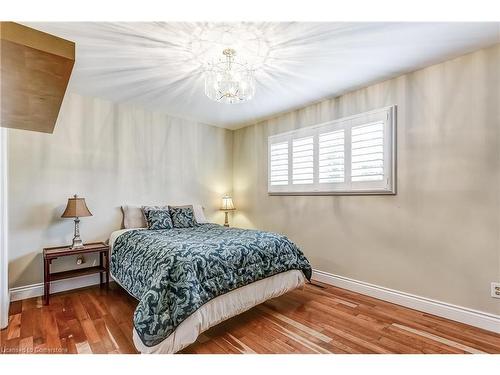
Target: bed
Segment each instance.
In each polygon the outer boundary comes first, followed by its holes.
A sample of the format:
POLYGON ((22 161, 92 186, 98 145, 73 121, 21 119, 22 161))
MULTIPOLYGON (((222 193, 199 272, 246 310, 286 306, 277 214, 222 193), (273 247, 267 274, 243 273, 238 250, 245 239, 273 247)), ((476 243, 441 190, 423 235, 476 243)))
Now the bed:
POLYGON ((134 314, 133 340, 136 347, 141 353, 174 353, 194 342, 200 333, 217 324, 271 298, 279 296, 304 284, 311 276, 311 267, 299 248, 285 236, 268 232, 225 227, 215 224, 205 223, 189 228, 176 228, 163 230, 129 229, 114 232, 110 237, 111 255, 111 275, 125 290, 139 301, 134 314))

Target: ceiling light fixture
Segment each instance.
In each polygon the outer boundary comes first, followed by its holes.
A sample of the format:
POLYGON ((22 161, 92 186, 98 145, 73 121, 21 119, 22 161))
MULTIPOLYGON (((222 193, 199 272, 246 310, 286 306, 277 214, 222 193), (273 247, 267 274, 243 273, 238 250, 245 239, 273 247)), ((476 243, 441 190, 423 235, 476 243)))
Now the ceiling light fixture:
POLYGON ((213 63, 209 64, 205 72, 205 94, 212 100, 223 103, 241 103, 252 99, 255 93, 255 84, 254 71, 248 67, 246 62, 236 60, 236 51, 231 48, 227 48, 222 51, 224 57, 213 63))

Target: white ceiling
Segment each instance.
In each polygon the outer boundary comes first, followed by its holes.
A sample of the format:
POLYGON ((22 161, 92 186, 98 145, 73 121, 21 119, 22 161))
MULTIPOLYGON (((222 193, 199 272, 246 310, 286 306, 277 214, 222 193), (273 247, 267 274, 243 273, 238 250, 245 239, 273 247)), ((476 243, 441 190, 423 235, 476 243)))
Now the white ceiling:
POLYGON ((142 105, 149 109, 232 129, 286 111, 377 81, 411 71, 500 42, 500 23, 237 23, 231 24, 138 22, 118 23, 25 23, 30 26, 76 42, 77 58, 70 85, 70 91, 100 97, 119 102, 130 102, 142 105), (236 104, 223 104, 212 101, 204 95, 203 64, 225 47, 234 47, 237 53, 256 67, 256 97, 249 102, 236 104))

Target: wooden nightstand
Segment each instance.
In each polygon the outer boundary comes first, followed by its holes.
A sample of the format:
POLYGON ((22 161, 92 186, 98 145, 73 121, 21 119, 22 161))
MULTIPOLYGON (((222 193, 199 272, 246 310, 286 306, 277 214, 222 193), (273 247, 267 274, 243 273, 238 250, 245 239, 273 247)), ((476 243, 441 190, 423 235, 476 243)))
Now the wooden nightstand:
POLYGON ((109 246, 103 242, 98 242, 94 243, 89 243, 84 245, 84 248, 78 249, 72 249, 68 246, 45 248, 43 249, 44 267, 44 303, 45 305, 49 304, 50 284, 53 281, 98 273, 100 274, 100 282, 101 288, 104 284, 104 274, 105 276, 105 286, 109 287, 109 246), (67 271, 52 273, 50 271, 50 267, 52 260, 62 257, 84 254, 88 254, 91 253, 99 253, 99 266, 94 266, 75 269, 67 271))

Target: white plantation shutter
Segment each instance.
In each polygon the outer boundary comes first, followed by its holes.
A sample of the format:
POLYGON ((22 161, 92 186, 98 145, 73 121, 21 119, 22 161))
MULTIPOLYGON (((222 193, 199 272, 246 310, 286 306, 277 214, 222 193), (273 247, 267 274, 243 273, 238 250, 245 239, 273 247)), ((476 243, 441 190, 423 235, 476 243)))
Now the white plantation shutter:
POLYGON ((268 177, 268 190, 271 194, 395 194, 395 115, 396 107, 392 106, 358 115, 269 137, 268 177))
POLYGON ((271 145, 270 154, 270 183, 272 186, 281 185, 288 185, 288 142, 282 142, 280 143, 276 143, 271 145))
POLYGON ((293 139, 292 164, 292 173, 293 179, 292 183, 295 185, 302 184, 313 184, 314 173, 313 156, 313 136, 306 137, 297 139, 293 139))
POLYGON ((318 149, 319 147, 318 156, 318 167, 319 183, 327 183, 344 182, 345 176, 344 177, 345 165, 345 149, 344 129, 341 130, 319 134, 318 149))
POLYGON ((351 131, 351 180, 354 182, 369 181, 382 181, 384 178, 384 122, 378 122, 376 123, 353 127, 351 131))

